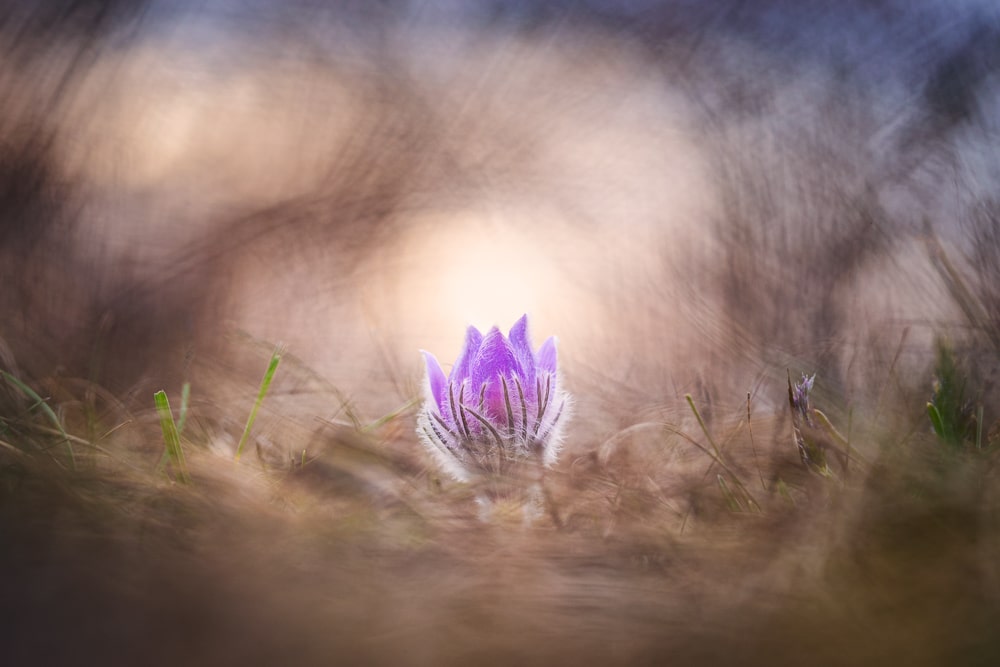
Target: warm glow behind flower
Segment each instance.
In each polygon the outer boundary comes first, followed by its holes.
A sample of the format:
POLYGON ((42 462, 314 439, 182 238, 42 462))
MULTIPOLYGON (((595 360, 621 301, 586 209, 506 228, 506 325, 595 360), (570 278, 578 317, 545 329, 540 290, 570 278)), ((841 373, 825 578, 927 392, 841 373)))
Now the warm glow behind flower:
POLYGON ((503 475, 517 462, 534 460, 548 466, 555 461, 559 450, 562 428, 568 415, 569 397, 561 388, 557 370, 556 338, 550 336, 536 352, 531 348, 526 314, 517 321, 505 337, 496 326, 484 335, 474 326, 468 328, 463 348, 447 378, 436 357, 423 351, 426 363, 425 403, 418 417, 418 435, 446 471, 463 482, 479 474, 503 475))

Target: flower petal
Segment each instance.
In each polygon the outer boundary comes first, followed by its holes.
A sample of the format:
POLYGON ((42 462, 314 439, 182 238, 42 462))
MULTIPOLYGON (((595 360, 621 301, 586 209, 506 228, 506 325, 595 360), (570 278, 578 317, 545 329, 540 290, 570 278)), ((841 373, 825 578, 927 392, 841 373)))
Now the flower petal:
POLYGON ((557 340, 555 336, 552 336, 543 343, 536 356, 537 366, 537 370, 555 373, 557 366, 557 355, 556 346, 557 340))
POLYGON ((535 385, 535 357, 530 344, 528 330, 527 315, 523 315, 512 327, 509 334, 509 340, 520 367, 520 381, 523 388, 528 392, 529 398, 533 400, 535 385))
POLYGON ((510 377, 518 375, 519 367, 514 350, 510 343, 495 326, 486 335, 475 359, 472 364, 470 390, 471 395, 467 394, 467 403, 475 407, 473 396, 478 396, 483 385, 486 385, 484 409, 491 418, 498 419, 497 423, 505 423, 506 406, 500 376, 510 377))
POLYGON ((437 406, 439 415, 447 415, 445 404, 447 400, 446 393, 447 379, 438 361, 434 355, 421 349, 426 365, 426 376, 425 391, 429 392, 428 398, 432 399, 437 406))
POLYGON ((479 330, 473 326, 469 326, 467 330, 465 341, 461 352, 452 369, 448 380, 459 388, 463 381, 469 377, 472 364, 478 353, 483 341, 483 336, 479 330))

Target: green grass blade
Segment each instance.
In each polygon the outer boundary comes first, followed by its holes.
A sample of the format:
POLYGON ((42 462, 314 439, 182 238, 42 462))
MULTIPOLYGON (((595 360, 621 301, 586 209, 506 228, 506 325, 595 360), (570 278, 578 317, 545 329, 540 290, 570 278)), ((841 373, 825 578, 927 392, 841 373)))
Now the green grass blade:
POLYGON ((730 511, 737 512, 743 511, 743 507, 735 495, 730 488, 723 475, 717 474, 717 481, 723 495, 730 510, 730 511))
POLYGON ((161 390, 154 394, 154 400, 159 417, 166 448, 166 452, 177 471, 180 480, 184 483, 190 482, 187 472, 186 466, 180 442, 178 430, 174 421, 169 402, 165 391, 161 390))
POLYGON ((181 402, 178 420, 177 421, 177 430, 179 436, 182 433, 186 422, 188 412, 190 395, 190 382, 185 382, 182 386, 181 402))
POLYGON ((941 416, 936 406, 932 403, 928 401, 927 406, 928 414, 935 432, 940 438, 945 438, 944 424, 941 416))
POLYGON ((982 450, 982 426, 984 409, 982 404, 977 406, 976 419, 976 450, 982 450))
POLYGON ((722 460, 721 452, 717 446, 708 429, 707 426, 694 403, 693 398, 691 394, 685 394, 685 398, 690 408, 694 414, 703 432, 711 446, 718 460, 722 460))
POLYGON ((283 352, 283 347, 280 343, 273 352, 267 369, 262 380, 258 394, 239 442, 235 456, 235 462, 239 462, 242 452, 249 437, 249 434, 260 408, 267 393, 281 359, 283 352))
POLYGON ((4 378, 20 390, 23 394, 36 402, 36 403, 53 424, 62 437, 66 445, 72 470, 76 471, 76 460, 74 451, 68 435, 62 425, 60 419, 44 399, 26 384, 6 371, 0 371, 4 378))
MULTIPOLYGON (((682 431, 671 425, 666 423, 659 423, 658 425, 669 433, 679 436, 707 455, 712 461, 712 465, 717 465, 724 471, 728 473, 733 482, 742 493, 746 500, 749 507, 758 513, 762 513, 762 508, 732 469, 720 458, 714 453, 693 438, 682 431)), ((704 479, 706 478, 712 466, 706 471, 704 479)), ((687 519, 686 515, 682 526, 682 531, 687 519)))
POLYGON ((411 409, 420 403, 420 398, 413 398, 401 407, 389 413, 359 430, 363 433, 367 433, 376 430, 387 423, 397 418, 411 409))
POLYGON ((165 448, 163 453, 156 467, 154 472, 158 475, 163 472, 165 467, 170 460, 170 456, 166 448, 165 448))
MULTIPOLYGON (((814 408, 812 412, 817 419, 820 425, 839 445, 843 447, 843 452, 834 444, 830 443, 831 448, 845 457, 845 473, 847 470, 847 465, 851 459, 863 465, 868 466, 870 465, 866 458, 853 448, 850 443, 849 436, 847 438, 837 430, 828 416, 819 409, 814 408)), ((850 434, 851 421, 853 418, 852 413, 849 413, 849 422, 848 434, 850 434)))

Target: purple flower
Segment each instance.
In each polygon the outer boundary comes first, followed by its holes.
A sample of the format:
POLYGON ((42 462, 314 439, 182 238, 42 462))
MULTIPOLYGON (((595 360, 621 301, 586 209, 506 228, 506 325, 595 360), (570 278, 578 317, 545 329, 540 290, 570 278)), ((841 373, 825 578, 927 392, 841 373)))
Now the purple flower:
POLYGON ((801 381, 792 385, 789 379, 789 397, 791 406, 793 410, 798 412, 800 417, 804 420, 807 425, 813 426, 813 421, 810 408, 809 394, 813 387, 815 379, 815 373, 811 376, 807 376, 803 373, 801 381))
POLYGON ((812 467, 825 468, 825 456, 822 450, 815 441, 816 424, 813 418, 809 395, 815 382, 815 373, 811 376, 802 375, 801 381, 793 385, 789 373, 788 380, 788 389, 789 401, 792 413, 792 423, 795 440, 802 462, 807 466, 812 467))
POLYGON ((529 343, 527 315, 517 321, 505 337, 496 326, 484 335, 474 327, 468 327, 463 348, 447 378, 435 356, 423 350, 426 363, 425 402, 418 417, 418 435, 446 471, 461 482, 477 474, 505 474, 515 463, 532 459, 551 466, 558 455, 562 428, 568 415, 569 397, 561 388, 557 372, 556 338, 551 336, 535 353, 529 343))

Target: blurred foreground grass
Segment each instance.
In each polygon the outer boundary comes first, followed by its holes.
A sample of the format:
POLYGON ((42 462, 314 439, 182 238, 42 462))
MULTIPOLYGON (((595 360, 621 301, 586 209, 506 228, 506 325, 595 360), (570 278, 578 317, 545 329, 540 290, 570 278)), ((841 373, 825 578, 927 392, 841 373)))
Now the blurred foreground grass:
POLYGON ((427 462, 413 432, 413 400, 392 414, 370 421, 340 395, 327 396, 336 411, 308 422, 281 414, 282 398, 266 395, 274 377, 299 371, 274 352, 262 385, 243 388, 233 405, 211 404, 185 383, 179 411, 172 413, 166 393, 124 401, 85 381, 66 378, 26 379, 4 370, 0 419, 0 569, 5 579, 1 609, 7 664, 550 664, 909 664, 995 664, 1000 658, 1000 521, 996 464, 998 428, 984 428, 974 386, 952 348, 942 341, 925 377, 906 379, 928 388, 928 411, 898 405, 854 411, 817 381, 809 419, 795 419, 795 403, 772 414, 714 408, 715 419, 705 419, 691 396, 684 419, 638 422, 609 436, 575 434, 562 463, 545 474, 546 514, 529 526, 521 522, 517 495, 487 523, 478 519, 473 488, 444 480, 427 462), (801 447, 826 455, 800 458, 801 447))

